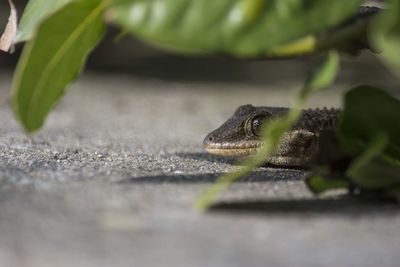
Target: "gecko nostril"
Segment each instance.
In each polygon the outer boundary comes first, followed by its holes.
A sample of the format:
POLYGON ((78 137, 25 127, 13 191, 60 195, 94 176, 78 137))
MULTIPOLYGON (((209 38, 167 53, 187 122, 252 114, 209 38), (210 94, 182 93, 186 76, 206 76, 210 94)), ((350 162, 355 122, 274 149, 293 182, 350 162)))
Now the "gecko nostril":
POLYGON ((212 135, 208 135, 204 138, 203 143, 203 144, 207 146, 208 145, 209 145, 213 144, 214 140, 214 137, 212 135))

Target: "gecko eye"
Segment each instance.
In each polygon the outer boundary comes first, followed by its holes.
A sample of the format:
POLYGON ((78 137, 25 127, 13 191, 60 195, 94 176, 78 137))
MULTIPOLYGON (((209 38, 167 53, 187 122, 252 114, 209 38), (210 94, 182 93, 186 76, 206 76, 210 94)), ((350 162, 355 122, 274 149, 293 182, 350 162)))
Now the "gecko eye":
POLYGON ((266 117, 262 115, 258 115, 253 118, 251 124, 252 133, 257 136, 261 136, 261 131, 263 122, 265 118, 266 117))
POLYGON ((246 135, 250 138, 254 138, 254 136, 259 137, 261 137, 261 131, 264 121, 270 117, 270 114, 266 113, 260 113, 250 116, 246 119, 245 126, 246 135))

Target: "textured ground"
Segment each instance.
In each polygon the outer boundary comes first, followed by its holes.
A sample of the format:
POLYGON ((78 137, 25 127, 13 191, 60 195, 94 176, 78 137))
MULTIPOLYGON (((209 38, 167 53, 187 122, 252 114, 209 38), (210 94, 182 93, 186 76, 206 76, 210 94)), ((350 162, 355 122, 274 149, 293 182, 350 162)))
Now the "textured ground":
MULTIPOLYGON (((248 103, 263 105, 289 105, 291 93, 299 84, 288 81, 270 85, 214 82, 178 82, 132 77, 123 75, 86 74, 67 94, 51 115, 42 131, 32 136, 26 136, 12 117, 7 101, 11 81, 10 74, 0 74, 0 111, 0 266, 44 267, 49 266, 186 266, 219 267, 268 266, 398 266, 400 243, 400 209, 389 205, 380 206, 335 196, 317 199, 308 192, 301 179, 306 173, 300 170, 261 168, 250 177, 236 184, 221 196, 222 203, 214 212, 202 213, 193 208, 193 202, 219 175, 237 167, 234 162, 206 155, 202 149, 201 142, 206 133, 224 121, 238 105, 248 103), (243 204, 233 204, 245 200, 243 204)), ((339 86, 332 90, 319 94, 311 100, 310 106, 340 106, 339 86)))

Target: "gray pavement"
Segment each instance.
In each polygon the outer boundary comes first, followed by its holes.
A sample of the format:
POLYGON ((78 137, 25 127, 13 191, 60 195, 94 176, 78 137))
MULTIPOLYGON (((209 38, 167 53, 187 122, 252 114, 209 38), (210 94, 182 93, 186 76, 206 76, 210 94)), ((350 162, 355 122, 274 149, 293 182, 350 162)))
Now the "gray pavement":
MULTIPOLYGON (((294 169, 260 168, 251 176, 235 184, 221 196, 220 203, 212 212, 202 213, 193 208, 194 199, 211 185, 219 175, 238 167, 234 161, 206 155, 202 149, 201 142, 206 133, 224 121, 238 105, 244 104, 288 106, 291 94, 300 84, 295 81, 284 81, 270 85, 207 81, 189 82, 165 81, 143 77, 139 78, 121 74, 86 73, 69 91, 48 119, 44 128, 36 135, 26 136, 11 114, 7 98, 11 82, 11 75, 3 72, 0 76, 0 229, 0 266, 44 267, 49 266, 186 266, 218 267, 273 266, 399 266, 400 258, 400 212, 396 206, 360 202, 343 197, 341 192, 318 198, 309 193, 301 180, 307 172, 294 169)), ((340 94, 344 84, 338 84, 331 90, 318 94, 309 102, 309 106, 340 106, 340 94)))

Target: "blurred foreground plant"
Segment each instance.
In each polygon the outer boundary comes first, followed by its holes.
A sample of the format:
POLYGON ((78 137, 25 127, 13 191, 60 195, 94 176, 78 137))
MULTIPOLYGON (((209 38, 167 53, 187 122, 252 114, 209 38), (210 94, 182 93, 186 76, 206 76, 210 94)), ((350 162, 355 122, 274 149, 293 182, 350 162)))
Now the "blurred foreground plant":
MULTIPOLYGON (((335 34, 320 34, 328 29, 338 25, 357 12, 361 0, 309 1, 299 0, 135 0, 30 0, 21 19, 16 41, 27 41, 16 71, 13 88, 13 104, 16 115, 28 132, 35 131, 41 127, 49 111, 59 100, 68 84, 73 81, 81 71, 87 56, 100 40, 104 31, 105 17, 122 28, 155 45, 178 53, 205 54, 219 53, 248 58, 274 56, 289 56, 312 53, 317 51, 330 49, 339 42, 335 34), (328 42, 331 35, 335 35, 331 43, 328 42)), ((354 37, 345 35, 344 42, 354 37)))

